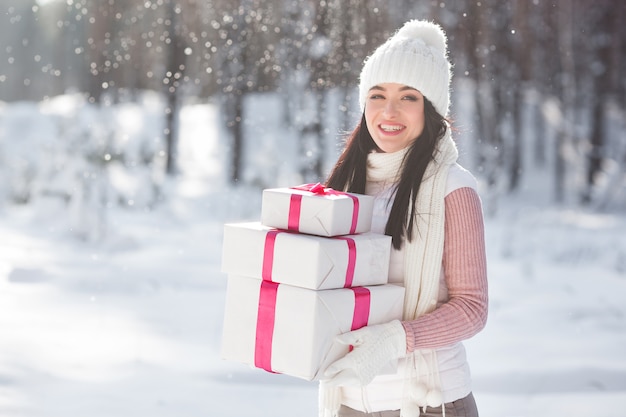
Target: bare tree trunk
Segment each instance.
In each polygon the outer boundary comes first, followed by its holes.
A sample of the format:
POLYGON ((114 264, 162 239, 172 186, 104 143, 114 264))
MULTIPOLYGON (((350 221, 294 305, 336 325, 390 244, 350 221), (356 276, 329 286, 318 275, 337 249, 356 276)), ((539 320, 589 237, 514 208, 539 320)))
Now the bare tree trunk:
POLYGON ((244 119, 244 101, 246 93, 250 90, 248 83, 253 84, 253 76, 247 73, 250 68, 251 39, 254 37, 253 28, 246 17, 252 9, 252 3, 248 1, 243 1, 238 4, 225 3, 225 11, 232 19, 225 27, 225 38, 224 52, 221 63, 221 74, 223 115, 226 127, 230 133, 232 146, 230 150, 231 154, 229 178, 233 185, 241 180, 243 171, 244 139, 243 123, 244 119))
POLYGON ((559 129, 556 140, 557 151, 555 155, 557 159, 555 162, 555 200, 558 202, 563 202, 565 198, 566 180, 566 166, 565 155, 568 146, 569 148, 573 141, 573 125, 574 121, 576 88, 575 81, 575 68, 573 42, 572 38, 573 34, 573 10, 571 0, 559 0, 557 13, 558 25, 558 40, 563 83, 562 88, 562 94, 563 112, 564 116, 562 125, 559 129))
POLYGON ((604 161, 612 156, 608 154, 609 143, 608 130, 609 120, 608 116, 609 106, 614 102, 620 88, 621 75, 620 68, 621 39, 619 35, 622 22, 623 5, 614 6, 606 2, 602 2, 597 5, 601 8, 601 16, 595 26, 600 31, 608 30, 605 37, 606 41, 597 48, 598 61, 603 63, 603 71, 594 74, 595 91, 591 121, 592 125, 586 177, 586 187, 583 191, 582 198, 583 203, 591 203, 594 198, 593 194, 597 184, 597 177, 603 169, 604 161))
POLYGON ((524 134, 529 132, 531 126, 525 126, 522 121, 526 110, 526 95, 529 88, 532 77, 533 53, 532 55, 533 47, 532 37, 528 29, 529 13, 529 2, 523 1, 516 3, 513 26, 516 28, 513 37, 515 41, 513 45, 513 57, 515 64, 519 70, 519 79, 518 88, 514 89, 513 104, 513 139, 509 176, 510 178, 509 189, 514 190, 518 188, 524 174, 523 169, 528 168, 530 161, 524 161, 523 142, 524 134))
MULTIPOLYGON (((498 179, 500 175, 500 167, 502 155, 502 150, 496 133, 497 125, 496 114, 497 96, 494 90, 495 86, 492 77, 494 70, 490 57, 489 47, 491 40, 491 30, 488 17, 481 6, 472 3, 470 13, 476 18, 471 32, 474 34, 473 39, 471 59, 476 79, 476 88, 475 102, 478 137, 481 142, 481 156, 480 165, 483 171, 490 189, 496 190, 498 179)), ((496 196, 493 192, 490 198, 488 210, 492 212, 496 212, 496 196)))
POLYGON ((328 7, 323 4, 316 4, 314 28, 311 32, 313 39, 318 45, 308 42, 308 52, 305 60, 309 67, 309 78, 307 88, 311 93, 311 102, 304 100, 304 107, 309 108, 307 120, 299 125, 299 135, 302 163, 300 167, 300 172, 305 182, 316 182, 321 181, 324 151, 324 146, 322 124, 324 108, 324 95, 326 87, 317 80, 324 80, 331 83, 326 57, 332 52, 330 44, 325 47, 319 44, 330 43, 330 26, 328 15, 328 7), (327 49, 326 53, 315 52, 313 48, 327 49))
POLYGON ((165 92, 167 99, 165 136, 166 142, 166 173, 173 176, 176 172, 176 158, 178 135, 179 131, 178 127, 178 123, 181 104, 181 93, 180 89, 184 77, 185 67, 185 41, 181 33, 180 11, 174 1, 171 0, 167 5, 167 17, 170 22, 170 28, 169 32, 170 40, 169 47, 167 52, 166 71, 166 78, 165 92))
POLYGON ((244 115, 243 103, 244 97, 243 92, 240 92, 233 97, 234 104, 234 122, 231 129, 232 137, 232 151, 231 164, 230 179, 233 184, 239 182, 242 177, 242 172, 244 145, 244 135, 242 122, 244 115))
POLYGON ((88 46, 86 55, 88 60, 89 69, 91 73, 87 87, 90 98, 95 102, 100 102, 102 98, 103 88, 105 80, 105 73, 106 69, 105 64, 107 52, 107 48, 105 42, 107 32, 112 29, 112 23, 113 5, 107 4, 109 3, 96 5, 95 2, 92 7, 95 17, 94 22, 91 26, 89 37, 95 41, 88 46))

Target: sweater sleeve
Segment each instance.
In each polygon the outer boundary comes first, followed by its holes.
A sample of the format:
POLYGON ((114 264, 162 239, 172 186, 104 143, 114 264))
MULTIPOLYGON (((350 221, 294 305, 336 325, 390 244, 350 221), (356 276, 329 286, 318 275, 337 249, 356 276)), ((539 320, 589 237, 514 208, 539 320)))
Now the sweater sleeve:
POLYGON ((407 351, 411 352, 416 349, 445 347, 471 337, 480 331, 486 325, 488 306, 488 296, 487 273, 483 217, 480 199, 474 188, 464 187, 451 192, 445 199, 445 234, 443 258, 443 269, 448 290, 449 299, 433 311, 414 320, 403 322, 407 336, 407 351))

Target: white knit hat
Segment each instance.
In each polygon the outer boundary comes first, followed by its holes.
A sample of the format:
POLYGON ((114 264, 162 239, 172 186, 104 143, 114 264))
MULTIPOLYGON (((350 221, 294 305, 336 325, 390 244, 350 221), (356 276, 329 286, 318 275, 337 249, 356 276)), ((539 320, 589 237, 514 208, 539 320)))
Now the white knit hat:
POLYGON ((366 60, 360 76, 359 97, 361 107, 363 111, 368 92, 373 86, 384 83, 398 83, 415 88, 431 101, 438 113, 445 117, 448 113, 450 97, 449 87, 451 75, 451 66, 447 58, 447 38, 441 27, 434 23, 421 20, 412 20, 407 22, 395 34, 379 47, 366 60))

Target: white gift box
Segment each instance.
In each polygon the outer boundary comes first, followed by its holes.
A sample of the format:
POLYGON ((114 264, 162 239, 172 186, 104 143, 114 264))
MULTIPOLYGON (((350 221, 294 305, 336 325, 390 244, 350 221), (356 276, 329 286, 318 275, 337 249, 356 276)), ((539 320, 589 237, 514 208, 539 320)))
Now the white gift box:
POLYGON ((222 251, 222 271, 232 274, 260 278, 310 289, 324 289, 383 284, 388 282, 389 259, 391 248, 391 237, 370 232, 362 234, 328 238, 312 235, 294 233, 265 226, 257 222, 235 223, 225 225, 222 251))
POLYGON ((337 335, 368 325, 386 323, 395 319, 401 319, 404 299, 404 288, 392 284, 364 287, 323 290, 316 291, 283 284, 276 284, 248 277, 229 275, 224 320, 222 344, 222 355, 224 359, 245 363, 271 372, 284 374, 308 380, 319 380, 328 366, 348 352, 349 347, 338 343, 334 340, 337 335))
POLYGON ((373 204, 373 197, 365 195, 350 193, 338 193, 331 190, 325 194, 321 194, 294 188, 276 188, 263 190, 262 196, 261 219, 262 224, 273 227, 322 236, 336 236, 369 232, 371 227, 373 204))

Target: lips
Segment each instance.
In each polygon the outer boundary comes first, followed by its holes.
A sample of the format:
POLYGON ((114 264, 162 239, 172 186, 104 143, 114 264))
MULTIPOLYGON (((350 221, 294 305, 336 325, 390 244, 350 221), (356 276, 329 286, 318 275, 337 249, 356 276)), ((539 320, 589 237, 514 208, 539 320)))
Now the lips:
POLYGON ((404 129, 405 127, 406 126, 395 124, 381 124, 380 123, 379 128, 385 132, 390 133, 394 133, 404 129))

